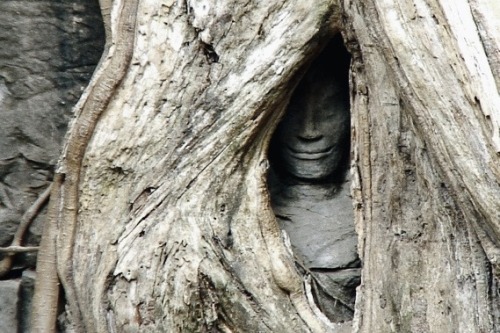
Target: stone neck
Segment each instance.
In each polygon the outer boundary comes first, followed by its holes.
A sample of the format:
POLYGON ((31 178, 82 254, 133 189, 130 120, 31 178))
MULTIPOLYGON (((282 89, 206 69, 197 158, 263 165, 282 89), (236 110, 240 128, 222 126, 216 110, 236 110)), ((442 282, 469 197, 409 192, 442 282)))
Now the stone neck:
POLYGON ((283 184, 281 191, 281 197, 291 199, 312 200, 310 201, 322 200, 334 197, 336 193, 338 193, 341 187, 341 184, 310 184, 299 183, 295 184, 283 184))

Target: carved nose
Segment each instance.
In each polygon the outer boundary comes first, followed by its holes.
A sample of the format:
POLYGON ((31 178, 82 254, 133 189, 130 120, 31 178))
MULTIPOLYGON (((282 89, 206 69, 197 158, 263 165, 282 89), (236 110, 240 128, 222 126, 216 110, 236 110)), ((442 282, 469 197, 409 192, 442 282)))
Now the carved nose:
POLYGON ((324 137, 321 134, 312 132, 303 132, 305 133, 301 133, 298 135, 297 136, 300 140, 310 142, 318 141, 322 139, 324 137))
POLYGON ((314 116, 314 110, 307 110, 304 115, 300 128, 296 136, 301 140, 310 142, 315 141, 322 139, 323 135, 318 130, 317 121, 314 116))

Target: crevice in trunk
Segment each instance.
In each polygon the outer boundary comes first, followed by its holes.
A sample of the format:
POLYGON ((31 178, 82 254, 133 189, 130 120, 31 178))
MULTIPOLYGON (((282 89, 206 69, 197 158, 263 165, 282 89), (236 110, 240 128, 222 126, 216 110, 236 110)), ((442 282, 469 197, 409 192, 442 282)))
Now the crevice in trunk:
POLYGON ((354 215, 350 190, 349 164, 350 158, 350 134, 349 75, 350 56, 343 44, 341 36, 337 34, 313 61, 293 93, 284 116, 272 137, 269 151, 270 169, 268 180, 272 206, 280 227, 289 236, 297 269, 304 276, 310 275, 315 305, 333 322, 345 322, 353 319, 356 288, 360 283, 361 263, 357 250, 357 236, 354 225, 354 215))

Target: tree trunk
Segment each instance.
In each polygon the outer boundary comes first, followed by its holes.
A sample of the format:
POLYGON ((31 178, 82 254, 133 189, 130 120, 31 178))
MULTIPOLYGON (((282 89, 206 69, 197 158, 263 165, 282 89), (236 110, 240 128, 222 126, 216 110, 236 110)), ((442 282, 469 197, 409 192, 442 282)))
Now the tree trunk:
MULTIPOLYGON (((53 215, 44 249, 55 251, 55 267, 40 254, 39 268, 48 272, 57 269, 68 305, 69 322, 79 332, 338 332, 346 327, 329 322, 307 298, 303 278, 297 271, 270 206, 266 182, 268 142, 307 66, 336 33, 341 32, 353 56, 351 71, 352 153, 353 194, 360 255, 363 262, 362 284, 358 289, 353 332, 497 332, 500 222, 499 117, 500 104, 495 79, 499 81, 499 41, 494 32, 493 2, 465 0, 450 4, 443 0, 315 1, 248 2, 115 0, 109 21, 107 54, 77 108, 77 115, 69 134, 51 199, 53 215), (50 265, 40 268, 42 260, 50 265)), ((39 300, 50 288, 37 290, 39 300)))
POLYGON ((349 39, 359 44, 353 65, 353 116, 355 132, 355 162, 358 182, 354 187, 357 204, 357 222, 364 265, 362 286, 358 303, 357 329, 362 332, 498 332, 498 285, 499 185, 498 140, 499 102, 492 69, 499 59, 487 58, 483 46, 485 36, 477 33, 470 5, 463 1, 452 4, 445 1, 408 1, 404 2, 380 1, 366 1, 359 6, 346 2, 344 9, 352 15, 348 25, 349 39))

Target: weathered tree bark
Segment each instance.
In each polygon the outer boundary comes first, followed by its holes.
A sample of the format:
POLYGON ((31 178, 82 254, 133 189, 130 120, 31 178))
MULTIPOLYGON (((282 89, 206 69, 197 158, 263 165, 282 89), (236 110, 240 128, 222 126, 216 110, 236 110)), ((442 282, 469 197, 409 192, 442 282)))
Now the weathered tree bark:
MULTIPOLYGON (((498 52, 488 58, 483 47, 484 35, 478 34, 471 10, 475 2, 417 1, 364 1, 362 5, 345 1, 344 8, 350 14, 348 39, 359 45, 353 71, 353 116, 355 132, 355 162, 359 182, 355 187, 360 238, 362 242, 360 249, 364 261, 363 284, 358 305, 357 328, 362 332, 499 332, 498 265, 500 203, 498 142, 499 102, 493 74, 498 71, 498 52)), ((489 46, 497 51, 500 43, 491 39, 489 46)))
MULTIPOLYGON (((63 285, 72 325, 79 332, 313 332, 338 331, 342 328, 328 322, 306 298, 302 278, 297 272, 270 208, 266 182, 268 142, 292 92, 310 62, 335 33, 341 31, 353 56, 351 79, 353 194, 363 275, 357 298, 354 332, 493 332, 499 330, 498 290, 500 225, 499 110, 499 38, 491 28, 493 2, 424 0, 304 1, 246 2, 230 1, 136 1, 114 0, 107 31, 109 52, 80 103, 68 139, 51 199, 53 221, 47 225, 55 256, 40 253, 39 265, 51 262, 63 285), (490 15, 489 24, 479 25, 479 18, 490 15)), ((38 310, 42 309, 41 297, 57 288, 53 281, 45 291, 38 289, 38 310)), ((47 330, 54 318, 47 318, 37 330, 47 330)), ((100 2, 109 9, 109 0, 100 2)))

